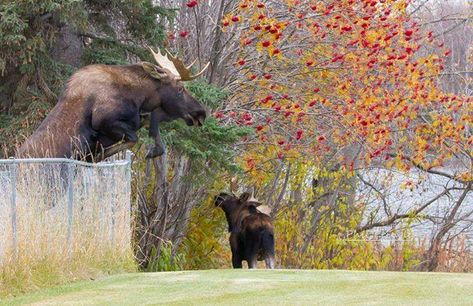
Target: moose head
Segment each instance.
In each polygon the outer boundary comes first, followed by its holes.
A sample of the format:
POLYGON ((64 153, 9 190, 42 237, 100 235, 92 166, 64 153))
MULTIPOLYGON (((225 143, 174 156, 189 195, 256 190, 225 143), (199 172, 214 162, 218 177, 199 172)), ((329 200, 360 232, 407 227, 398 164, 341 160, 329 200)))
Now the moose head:
POLYGON ((202 126, 206 116, 205 108, 185 89, 184 82, 193 80, 203 74, 209 66, 210 62, 198 73, 194 75, 191 73, 191 69, 195 62, 186 67, 180 59, 174 56, 166 49, 166 55, 162 54, 159 49, 156 53, 150 48, 152 54, 157 65, 146 62, 142 63, 143 68, 147 73, 160 82, 158 89, 160 102, 158 107, 152 112, 150 122, 150 136, 155 139, 155 146, 147 154, 148 158, 158 156, 164 154, 164 147, 159 132, 159 123, 175 120, 180 118, 184 120, 188 126, 202 126))
POLYGON ((157 66, 149 63, 142 63, 144 70, 157 79, 161 80, 161 84, 159 91, 161 103, 157 110, 159 113, 159 121, 169 121, 181 118, 190 126, 194 125, 201 126, 206 118, 206 113, 204 108, 196 99, 191 96, 184 86, 184 82, 193 80, 202 75, 209 66, 210 62, 198 73, 194 75, 191 74, 191 69, 195 62, 186 67, 180 59, 174 56, 167 50, 165 56, 158 50, 156 54, 150 47, 150 50, 156 62, 157 66))

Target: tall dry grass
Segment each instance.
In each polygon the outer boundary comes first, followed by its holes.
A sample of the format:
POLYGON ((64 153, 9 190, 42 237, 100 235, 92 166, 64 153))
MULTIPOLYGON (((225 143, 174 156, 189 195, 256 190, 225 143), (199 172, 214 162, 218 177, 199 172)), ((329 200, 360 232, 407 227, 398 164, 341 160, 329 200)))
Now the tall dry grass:
POLYGON ((0 296, 10 295, 80 279, 94 278, 102 274, 136 270, 131 247, 130 206, 129 170, 127 165, 121 164, 106 168, 61 163, 45 164, 39 163, 27 164, 19 162, 15 168, 11 165, 0 165, 0 296), (15 208, 12 207, 12 194, 14 184, 16 192, 15 208), (16 185, 12 178, 16 171, 16 185), (73 206, 68 205, 72 199, 73 206))

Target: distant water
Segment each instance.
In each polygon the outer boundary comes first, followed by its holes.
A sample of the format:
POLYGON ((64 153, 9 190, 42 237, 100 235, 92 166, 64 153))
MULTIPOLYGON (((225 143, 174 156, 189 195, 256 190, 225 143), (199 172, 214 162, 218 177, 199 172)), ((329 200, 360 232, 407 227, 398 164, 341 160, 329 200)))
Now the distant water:
MULTIPOLYGON (((364 217, 364 222, 370 220, 381 221, 395 214, 405 214, 418 208, 437 197, 448 188, 462 187, 460 184, 444 176, 422 173, 417 170, 413 170, 408 173, 404 173, 382 169, 370 169, 362 173, 363 179, 375 187, 379 192, 360 182, 358 187, 357 198, 358 202, 366 203, 364 217), (387 205, 382 201, 383 197, 387 205)), ((385 245, 401 237, 399 230, 392 234, 393 228, 410 227, 413 238, 417 240, 430 239, 439 229, 446 217, 460 197, 462 190, 452 190, 440 197, 430 205, 415 219, 409 225, 406 221, 401 224, 397 223, 393 226, 371 230, 368 237, 374 240, 381 240, 385 245)), ((473 192, 470 191, 457 213, 455 220, 456 224, 446 236, 460 235, 466 238, 469 246, 473 246, 473 192)))

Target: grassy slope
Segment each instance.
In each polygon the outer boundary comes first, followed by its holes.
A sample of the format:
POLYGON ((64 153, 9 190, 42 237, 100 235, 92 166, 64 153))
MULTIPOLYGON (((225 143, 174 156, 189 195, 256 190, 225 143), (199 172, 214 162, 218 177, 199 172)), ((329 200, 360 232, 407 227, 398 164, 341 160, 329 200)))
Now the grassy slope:
POLYGON ((211 270, 158 273, 138 273, 117 275, 94 281, 81 282, 46 290, 12 299, 0 301, 1 305, 21 305, 27 303, 54 305, 89 305, 93 304, 104 305, 120 305, 173 304, 187 305, 192 304, 208 305, 213 304, 264 305, 285 304, 289 305, 328 304, 417 304, 429 305, 436 304, 473 304, 473 274, 465 274, 381 272, 325 271, 279 270, 272 271, 263 270, 211 270))

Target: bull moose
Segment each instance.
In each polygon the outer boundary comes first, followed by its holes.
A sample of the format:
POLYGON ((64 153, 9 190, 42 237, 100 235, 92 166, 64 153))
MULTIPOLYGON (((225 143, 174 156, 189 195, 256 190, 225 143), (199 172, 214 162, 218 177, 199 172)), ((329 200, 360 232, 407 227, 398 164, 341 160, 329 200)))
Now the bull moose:
POLYGON ((186 67, 183 62, 168 51, 163 55, 160 51, 156 53, 150 49, 156 63, 143 62, 138 64, 124 65, 92 65, 86 66, 75 72, 67 82, 65 89, 58 102, 39 127, 22 145, 18 153, 18 157, 61 157, 99 161, 125 149, 131 148, 138 140, 137 131, 141 126, 143 114, 150 114, 149 135, 154 138, 155 145, 147 152, 147 158, 151 158, 164 154, 164 148, 159 132, 159 123, 182 118, 190 126, 201 126, 206 118, 206 112, 203 106, 187 92, 183 85, 184 81, 195 79, 203 73, 209 65, 193 76, 190 71, 191 66, 186 67))
POLYGON ((232 264, 233 268, 242 268, 242 261, 246 260, 250 269, 256 268, 257 262, 264 260, 267 268, 274 269, 274 231, 271 217, 266 213, 261 212, 262 210, 259 206, 261 203, 248 193, 244 193, 239 197, 232 194, 220 193, 215 199, 215 206, 219 207, 224 211, 228 224, 228 230, 230 233, 230 243, 232 255, 232 264))

